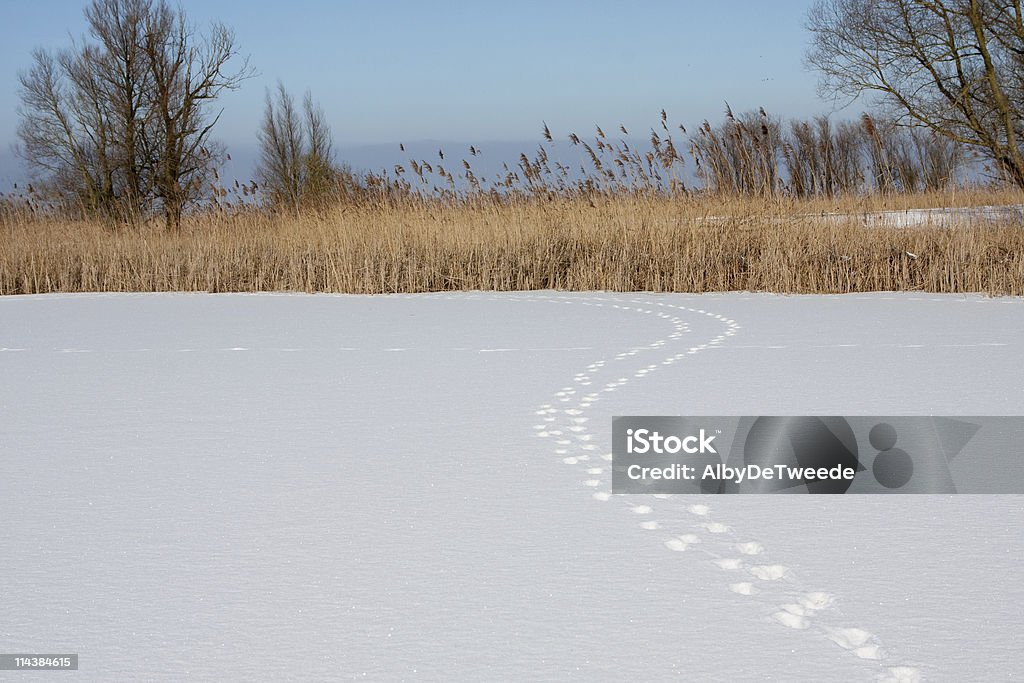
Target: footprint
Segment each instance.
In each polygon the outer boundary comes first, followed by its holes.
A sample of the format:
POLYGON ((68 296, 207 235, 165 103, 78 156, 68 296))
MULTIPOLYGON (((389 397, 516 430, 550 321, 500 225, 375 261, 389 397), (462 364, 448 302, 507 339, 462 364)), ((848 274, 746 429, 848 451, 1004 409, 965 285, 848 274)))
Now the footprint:
POLYGON ((710 511, 710 507, 706 505, 700 504, 696 504, 688 507, 687 510, 691 513, 698 516, 705 516, 709 515, 710 511))
POLYGON ((793 614, 786 611, 781 611, 773 614, 773 618, 783 625, 789 628, 801 630, 806 629, 810 626, 810 622, 805 617, 793 614))
POLYGON ((806 609, 811 610, 821 610, 829 607, 834 604, 834 597, 828 593, 822 592, 810 592, 798 598, 799 603, 806 609))
POLYGON ((875 660, 881 660, 884 656, 884 652, 878 645, 870 644, 853 650, 853 654, 862 659, 875 660))
POLYGON ((788 574, 789 570, 787 567, 780 565, 757 565, 749 568, 749 572, 757 578, 764 581, 774 581, 782 579, 788 574))
POLYGON ((923 680, 920 671, 912 667, 891 667, 887 674, 880 679, 881 683, 919 683, 923 680))
POLYGON ((724 570, 735 570, 740 569, 743 565, 742 560, 735 558, 724 558, 713 561, 717 566, 724 570))
POLYGON ((729 585, 729 589, 733 592, 742 595, 756 595, 759 591, 751 582, 742 582, 729 585))
POLYGON ((716 522, 711 522, 704 524, 704 528, 710 533, 720 534, 721 533, 726 533, 732 530, 730 526, 716 522))
POLYGON ((841 647, 845 649, 852 650, 866 645, 869 641, 873 639, 873 634, 862 629, 856 628, 829 629, 828 638, 841 647))
POLYGON ((652 513, 652 508, 648 506, 644 505, 638 505, 631 508, 632 512, 643 515, 652 513))
POLYGON ((760 543, 754 542, 747 542, 747 543, 736 544, 736 549, 741 553, 745 555, 758 555, 764 552, 764 548, 760 543))
POLYGON ((680 552, 687 551, 688 545, 681 540, 677 538, 673 538, 665 541, 664 543, 667 548, 674 551, 680 552))
POLYGON ((610 492, 603 491, 599 492, 595 492, 592 497, 597 500, 604 502, 610 500, 611 496, 610 492))
POLYGON ((660 524, 656 521, 647 521, 640 523, 640 527, 646 530, 656 530, 660 528, 660 524))

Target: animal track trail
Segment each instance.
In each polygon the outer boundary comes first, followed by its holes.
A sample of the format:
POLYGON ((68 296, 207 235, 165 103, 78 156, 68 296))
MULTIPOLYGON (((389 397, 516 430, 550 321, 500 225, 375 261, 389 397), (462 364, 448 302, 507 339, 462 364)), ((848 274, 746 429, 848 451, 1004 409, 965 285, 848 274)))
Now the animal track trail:
POLYGON ((860 659, 879 663, 878 680, 900 682, 921 681, 921 672, 914 667, 897 665, 872 632, 848 624, 833 594, 807 585, 790 567, 772 558, 764 543, 747 537, 730 525, 714 518, 710 505, 690 502, 694 498, 668 494, 628 495, 611 493, 611 453, 600 445, 592 431, 592 407, 624 387, 726 342, 742 328, 734 319, 706 310, 646 299, 610 296, 568 297, 537 295, 516 300, 599 307, 635 315, 655 316, 671 326, 671 331, 650 343, 639 345, 594 361, 572 375, 570 381, 553 393, 552 399, 536 408, 535 435, 551 441, 553 454, 565 464, 582 468, 581 486, 591 490, 593 500, 621 504, 628 512, 643 519, 637 522, 638 529, 659 534, 666 551, 699 555, 723 572, 723 590, 759 605, 765 621, 777 626, 819 635, 860 659), (693 332, 689 319, 697 315, 719 322, 723 330, 707 339, 689 340, 693 332))

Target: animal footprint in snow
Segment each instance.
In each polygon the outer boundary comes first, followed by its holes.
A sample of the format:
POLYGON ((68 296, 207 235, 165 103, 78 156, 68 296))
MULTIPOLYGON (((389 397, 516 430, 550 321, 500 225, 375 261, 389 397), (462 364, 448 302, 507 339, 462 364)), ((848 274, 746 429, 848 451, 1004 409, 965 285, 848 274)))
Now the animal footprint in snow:
POLYGON ((733 592, 742 595, 746 595, 748 596, 753 595, 759 592, 757 588, 752 583, 746 582, 742 582, 729 585, 729 589, 733 592))
POLYGON ((646 521, 639 524, 640 528, 647 530, 656 530, 660 528, 660 524, 656 521, 646 521))
POLYGON ((703 525, 706 530, 710 533, 714 533, 718 534, 722 533, 726 533, 730 531, 732 527, 716 522, 710 522, 703 525))
POLYGON ((780 565, 757 565, 749 568, 749 572, 757 578, 764 581, 774 581, 782 579, 787 575, 789 571, 787 567, 780 565))
POLYGON ((783 625, 789 628, 801 630, 806 629, 810 626, 810 622, 805 617, 785 611, 780 611, 772 615, 774 619, 783 625))
POLYGON ((665 545, 671 550, 679 552, 685 551, 691 545, 699 543, 700 539, 696 535, 690 534, 685 534, 665 541, 665 545))
POLYGON ((740 569, 743 565, 742 560, 735 558, 722 558, 714 561, 717 566, 724 570, 735 570, 740 569))
POLYGON ((870 632, 857 628, 842 628, 829 630, 828 638, 841 647, 851 652, 862 659, 877 660, 883 658, 883 651, 877 643, 873 642, 874 636, 870 632))
POLYGON ((764 551, 764 547, 760 543, 754 542, 747 542, 747 543, 736 544, 736 548, 741 554, 748 555, 756 555, 760 554, 764 551))
POLYGON ((636 514, 649 514, 653 511, 649 506, 643 505, 638 505, 631 508, 632 512, 636 514))
POLYGON ((808 610, 822 610, 834 604, 834 597, 828 593, 822 592, 812 592, 801 596, 798 600, 801 606, 808 610))
POLYGON ((841 647, 845 649, 854 649, 862 646, 869 642, 873 638, 873 634, 865 630, 857 628, 837 628, 839 629, 829 629, 828 638, 841 647))
POLYGON ((881 683, 920 683, 922 679, 921 673, 916 669, 912 667, 894 667, 889 669, 888 673, 880 679, 881 683))
POLYGON ((808 612, 805 608, 798 604, 785 604, 781 606, 782 610, 794 615, 799 616, 806 616, 808 612))
POLYGON ((884 652, 881 647, 875 644, 869 644, 851 651, 859 658, 871 660, 881 660, 884 656, 884 652))
POLYGON ((696 504, 688 507, 687 510, 692 514, 699 516, 707 516, 710 512, 709 506, 701 504, 696 504))

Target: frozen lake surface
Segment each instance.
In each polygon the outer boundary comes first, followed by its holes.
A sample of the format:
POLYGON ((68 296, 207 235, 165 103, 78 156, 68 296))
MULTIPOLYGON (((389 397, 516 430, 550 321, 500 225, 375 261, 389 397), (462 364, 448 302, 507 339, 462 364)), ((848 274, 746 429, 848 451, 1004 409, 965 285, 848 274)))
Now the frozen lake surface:
POLYGON ((332 680, 341 679, 508 680, 1006 680, 1024 675, 1020 652, 1024 496, 610 496, 608 461, 612 415, 849 414, 1021 415, 1024 411, 1024 300, 903 294, 829 296, 671 295, 534 292, 386 296, 226 295, 55 295, 0 298, 0 652, 80 653, 79 680, 332 680))
POLYGON ((971 207, 947 207, 899 210, 854 214, 828 214, 821 217, 840 223, 858 222, 867 227, 915 228, 920 227, 936 227, 949 228, 998 224, 1013 224, 1024 225, 1024 205, 988 205, 971 207))

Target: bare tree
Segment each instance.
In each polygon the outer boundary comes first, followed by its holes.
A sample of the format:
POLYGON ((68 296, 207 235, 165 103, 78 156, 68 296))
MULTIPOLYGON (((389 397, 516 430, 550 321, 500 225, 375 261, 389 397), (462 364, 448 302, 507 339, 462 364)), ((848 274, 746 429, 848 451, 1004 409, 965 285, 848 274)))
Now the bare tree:
POLYGON ((252 73, 246 62, 236 70, 228 70, 228 64, 238 56, 233 33, 222 24, 214 24, 207 35, 198 35, 181 9, 173 9, 162 0, 95 0, 84 10, 89 32, 71 47, 54 53, 35 50, 31 68, 20 75, 21 93, 20 152, 55 197, 63 201, 77 203, 85 212, 134 218, 153 209, 162 212, 169 227, 178 227, 184 209, 207 193, 209 178, 221 158, 210 132, 220 115, 209 112, 211 104, 226 90, 235 88, 252 73))
POLYGON ((808 25, 814 40, 806 61, 821 72, 824 91, 854 97, 867 93, 877 95, 899 122, 925 127, 938 135, 979 150, 992 159, 1011 181, 1024 188, 1024 23, 1021 0, 818 0, 808 14, 808 25))
POLYGON ((267 92, 263 120, 258 135, 260 146, 260 159, 256 174, 265 195, 273 205, 297 208, 300 202, 303 188, 303 160, 305 143, 303 132, 303 125, 292 98, 280 81, 274 96, 267 92))
POLYGON ((155 150, 154 188, 156 197, 161 201, 168 228, 179 226, 183 208, 202 196, 224 152, 211 139, 211 132, 221 114, 209 115, 209 105, 225 91, 235 89, 251 74, 247 61, 237 70, 227 72, 227 66, 238 52, 233 32, 222 24, 214 24, 205 36, 197 35, 182 10, 174 9, 160 0, 146 16, 143 49, 146 69, 152 75, 150 136, 148 141, 155 150))
POLYGON ((322 109, 314 102, 310 93, 305 94, 301 113, 297 108, 293 99, 280 81, 274 93, 267 93, 263 119, 258 134, 260 145, 260 159, 256 174, 271 205, 297 210, 300 206, 325 202, 336 188, 340 173, 334 163, 331 134, 322 109))
POLYGON ((794 196, 835 196, 854 193, 861 189, 863 178, 861 167, 861 138, 859 129, 852 123, 845 121, 834 124, 827 116, 817 116, 812 121, 791 120, 789 134, 782 142, 782 152, 788 179, 788 189, 794 196))
POLYGON ((307 91, 303 105, 308 145, 305 156, 305 172, 306 192, 308 196, 319 199, 326 197, 336 183, 337 171, 333 157, 333 144, 331 132, 321 106, 313 101, 311 93, 307 91))

